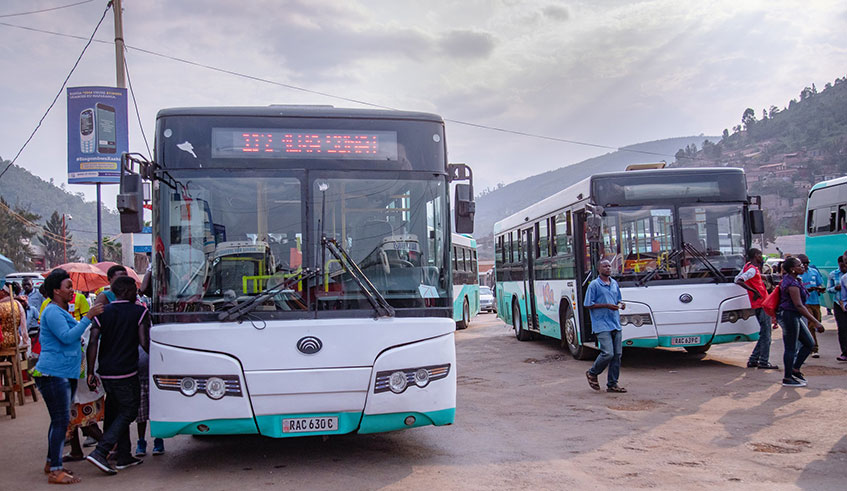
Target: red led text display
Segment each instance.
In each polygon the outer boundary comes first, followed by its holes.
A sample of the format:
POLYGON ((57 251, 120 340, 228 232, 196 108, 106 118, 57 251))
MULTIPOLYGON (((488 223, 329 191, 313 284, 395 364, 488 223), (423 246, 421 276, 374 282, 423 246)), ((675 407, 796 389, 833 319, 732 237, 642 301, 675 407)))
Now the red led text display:
POLYGON ((244 129, 214 128, 212 136, 212 158, 276 158, 321 159, 390 160, 397 160, 397 132, 385 131, 309 130, 305 129, 244 129))

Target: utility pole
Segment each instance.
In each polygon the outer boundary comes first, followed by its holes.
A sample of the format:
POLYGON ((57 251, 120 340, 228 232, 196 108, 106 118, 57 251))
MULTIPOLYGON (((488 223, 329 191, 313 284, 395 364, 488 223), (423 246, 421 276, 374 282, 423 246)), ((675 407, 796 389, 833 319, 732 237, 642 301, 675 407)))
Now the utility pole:
MULTIPOLYGON (((67 246, 66 231, 66 227, 65 214, 62 214, 62 224, 63 258, 63 264, 67 264, 67 246)), ((98 214, 99 217, 99 211, 98 214)))
MULTIPOLYGON (((115 41, 116 67, 116 84, 118 88, 126 88, 125 75, 124 52, 125 48, 124 44, 122 24, 122 13, 121 0, 111 0, 114 17, 115 41)), ((101 201, 101 183, 96 183, 97 209, 97 258, 98 262, 102 261, 102 224, 101 201)))

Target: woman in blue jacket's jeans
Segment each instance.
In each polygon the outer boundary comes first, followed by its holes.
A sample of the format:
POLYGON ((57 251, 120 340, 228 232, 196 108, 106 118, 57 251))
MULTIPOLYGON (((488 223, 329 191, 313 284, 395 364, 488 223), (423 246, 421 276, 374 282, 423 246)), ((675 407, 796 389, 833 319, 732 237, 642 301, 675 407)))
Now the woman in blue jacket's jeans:
POLYGON ((44 285, 47 296, 52 300, 44 310, 41 319, 40 340, 42 347, 39 359, 32 373, 37 386, 45 401, 51 420, 48 432, 48 458, 44 470, 48 475, 48 483, 61 484, 72 484, 81 481, 62 465, 62 453, 69 420, 70 406, 82 366, 81 335, 90 324, 93 317, 103 312, 103 306, 95 305, 78 323, 68 311, 68 305, 75 294, 70 276, 65 270, 55 269, 45 279, 44 285))

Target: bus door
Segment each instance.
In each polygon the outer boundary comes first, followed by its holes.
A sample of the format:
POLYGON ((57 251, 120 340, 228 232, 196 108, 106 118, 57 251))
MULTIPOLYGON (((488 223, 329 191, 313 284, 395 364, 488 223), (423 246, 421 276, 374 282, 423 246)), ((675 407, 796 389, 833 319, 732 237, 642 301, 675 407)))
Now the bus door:
POLYGON ((533 227, 522 231, 523 250, 525 255, 523 263, 524 272, 523 276, 524 280, 524 290, 527 294, 526 311, 527 309, 527 328, 534 330, 538 330, 535 288, 534 290, 535 280, 534 255, 535 249, 533 235, 533 227))
POLYGON ((587 308, 583 306, 584 302, 585 293, 590 282, 593 278, 592 273, 592 265, 591 250, 586 231, 586 219, 587 215, 585 210, 574 211, 574 240, 575 274, 577 282, 577 292, 578 314, 576 321, 580 331, 582 344, 594 339, 591 330, 590 316, 587 308))

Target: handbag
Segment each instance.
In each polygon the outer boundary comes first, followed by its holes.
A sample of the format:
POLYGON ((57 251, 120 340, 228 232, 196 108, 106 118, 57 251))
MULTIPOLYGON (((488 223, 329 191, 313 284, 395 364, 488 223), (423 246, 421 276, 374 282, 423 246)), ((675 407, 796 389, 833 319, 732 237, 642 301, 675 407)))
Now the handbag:
POLYGON ((762 307, 767 314, 772 318, 776 318, 776 315, 780 301, 780 285, 777 285, 771 293, 767 296, 763 302, 762 307))

